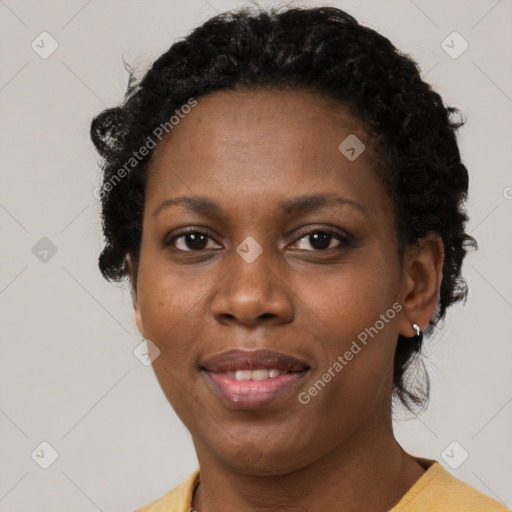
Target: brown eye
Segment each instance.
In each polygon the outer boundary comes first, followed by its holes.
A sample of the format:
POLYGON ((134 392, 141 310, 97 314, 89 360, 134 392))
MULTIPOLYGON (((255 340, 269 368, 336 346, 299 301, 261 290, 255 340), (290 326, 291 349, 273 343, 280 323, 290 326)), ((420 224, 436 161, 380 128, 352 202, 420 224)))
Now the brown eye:
POLYGON ((166 247, 172 246, 179 251, 188 252, 195 252, 202 251, 207 249, 208 241, 213 239, 206 233, 198 230, 189 230, 173 237, 163 245, 166 247))
POLYGON ((300 244, 302 240, 304 247, 297 247, 298 249, 303 250, 324 251, 330 249, 337 249, 349 245, 349 241, 348 237, 340 233, 328 230, 321 230, 317 229, 317 230, 309 232, 302 236, 295 244, 300 244), (338 242, 337 245, 332 246, 332 242, 338 242), (307 247, 308 243, 310 248, 307 247))

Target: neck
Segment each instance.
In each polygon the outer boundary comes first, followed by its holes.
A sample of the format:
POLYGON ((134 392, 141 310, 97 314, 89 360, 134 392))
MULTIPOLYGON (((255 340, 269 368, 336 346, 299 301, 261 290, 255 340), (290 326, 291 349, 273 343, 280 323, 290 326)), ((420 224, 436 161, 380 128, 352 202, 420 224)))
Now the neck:
POLYGON ((364 435, 360 434, 338 446, 327 454, 308 465, 286 474, 251 475, 234 469, 215 458, 194 439, 200 466, 200 484, 194 496, 192 507, 198 512, 219 512, 227 510, 236 510, 240 512, 266 512, 274 510, 296 510, 299 503, 301 509, 316 512, 328 510, 347 511, 365 511, 386 512, 396 504, 425 471, 415 460, 402 449, 395 439, 390 425, 384 432, 369 431, 364 435))

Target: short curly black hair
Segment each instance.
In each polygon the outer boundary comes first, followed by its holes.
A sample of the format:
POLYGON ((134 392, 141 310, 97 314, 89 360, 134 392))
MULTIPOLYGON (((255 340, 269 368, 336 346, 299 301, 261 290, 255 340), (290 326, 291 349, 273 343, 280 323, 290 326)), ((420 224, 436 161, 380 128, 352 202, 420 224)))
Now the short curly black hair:
MULTIPOLYGON (((452 114, 461 112, 456 108, 444 106, 441 96, 421 79, 418 65, 413 59, 397 50, 389 40, 375 31, 359 24, 354 17, 335 7, 258 9, 246 7, 215 16, 175 43, 154 62, 143 78, 137 81, 131 77, 123 104, 105 110, 94 118, 91 125, 91 138, 103 160, 103 177, 99 195, 102 208, 102 225, 106 242, 99 259, 99 267, 105 279, 117 281, 130 276, 126 262, 128 254, 137 269, 141 242, 147 170, 152 150, 134 160, 134 152, 145 145, 157 126, 169 123, 169 118, 192 98, 223 90, 292 88, 312 91, 350 108, 360 119, 375 142, 373 149, 379 163, 377 171, 394 203, 400 255, 405 247, 432 233, 442 237, 445 254, 440 295, 436 312, 429 325, 430 330, 444 317, 446 308, 467 296, 466 284, 461 275, 462 262, 469 245, 476 246, 475 240, 465 232, 466 214, 462 208, 468 191, 468 171, 461 161, 455 133, 464 122, 451 120, 452 114)), ((410 377, 411 363, 417 358, 421 345, 399 335, 395 354, 394 375, 394 398, 409 408, 427 403, 429 392, 428 377, 419 388, 410 377)))

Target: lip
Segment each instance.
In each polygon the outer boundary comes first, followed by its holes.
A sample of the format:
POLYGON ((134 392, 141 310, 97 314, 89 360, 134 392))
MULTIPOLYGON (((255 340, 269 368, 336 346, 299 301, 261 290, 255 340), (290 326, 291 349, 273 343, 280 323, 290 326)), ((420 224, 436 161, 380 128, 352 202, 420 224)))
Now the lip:
POLYGON ((208 359, 200 366, 213 390, 224 402, 229 408, 238 409, 253 409, 268 406, 279 400, 284 400, 306 375, 310 368, 305 361, 286 354, 269 350, 257 350, 251 351, 232 349, 208 359), (266 380, 243 380, 239 381, 225 373, 240 370, 255 370, 257 369, 274 369, 285 370, 289 372, 266 380))
POLYGON ((279 352, 262 349, 249 351, 247 350, 233 349, 221 353, 208 359, 201 364, 201 368, 216 373, 222 373, 227 371, 246 370, 254 370, 262 368, 269 369, 273 368, 293 372, 301 372, 309 368, 308 364, 304 361, 292 356, 279 352))

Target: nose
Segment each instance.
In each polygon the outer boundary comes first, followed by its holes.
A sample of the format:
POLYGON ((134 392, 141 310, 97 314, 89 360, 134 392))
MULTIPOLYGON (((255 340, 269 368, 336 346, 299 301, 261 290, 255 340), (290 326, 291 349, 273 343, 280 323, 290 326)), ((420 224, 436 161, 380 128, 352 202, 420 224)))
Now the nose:
POLYGON ((228 272, 219 284, 218 291, 212 302, 212 312, 216 320, 223 324, 237 323, 250 327, 254 327, 261 323, 278 325, 291 322, 294 314, 293 299, 293 293, 287 280, 287 274, 267 257, 264 251, 257 259, 249 263, 235 252, 227 264, 228 272))

